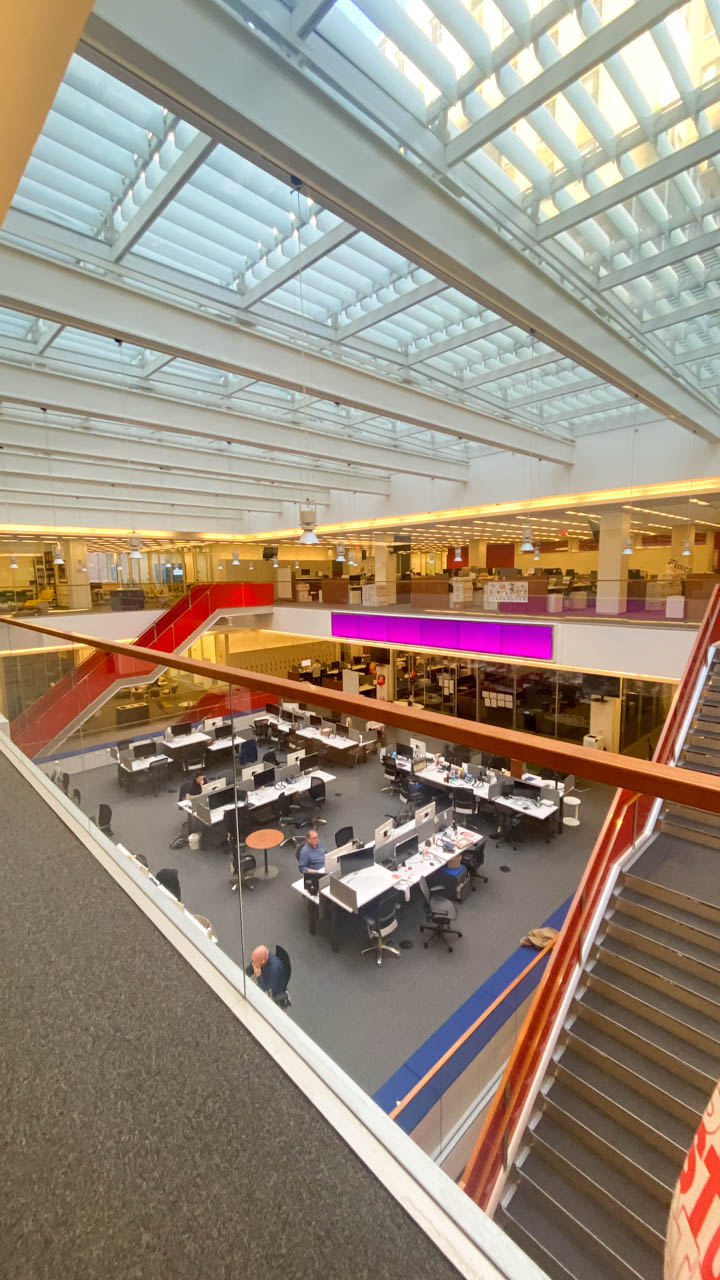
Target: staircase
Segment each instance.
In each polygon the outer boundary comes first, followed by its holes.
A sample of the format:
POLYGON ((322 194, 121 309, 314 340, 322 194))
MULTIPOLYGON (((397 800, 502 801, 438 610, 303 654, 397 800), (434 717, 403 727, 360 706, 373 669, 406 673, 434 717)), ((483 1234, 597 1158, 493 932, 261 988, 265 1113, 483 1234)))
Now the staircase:
MULTIPOLYGON (((87 659, 44 694, 10 724, 11 737, 24 753, 31 757, 54 750, 70 733, 86 720, 118 689, 154 682, 165 668, 161 665, 151 667, 147 660, 95 650, 87 659)), ((229 582, 193 587, 133 642, 138 647, 167 653, 183 651, 222 615, 244 608, 271 608, 273 601, 273 584, 250 584, 229 582)))
MULTIPOLYGON (((720 816, 677 804, 660 807, 620 792, 616 797, 549 965, 464 1175, 463 1186, 553 1280, 661 1280, 667 1217, 673 1190, 699 1122, 720 1073, 720 873, 720 816), (600 922, 592 935, 593 916, 600 922)), ((655 754, 655 760, 720 776, 720 646, 720 591, 715 592, 655 754)))

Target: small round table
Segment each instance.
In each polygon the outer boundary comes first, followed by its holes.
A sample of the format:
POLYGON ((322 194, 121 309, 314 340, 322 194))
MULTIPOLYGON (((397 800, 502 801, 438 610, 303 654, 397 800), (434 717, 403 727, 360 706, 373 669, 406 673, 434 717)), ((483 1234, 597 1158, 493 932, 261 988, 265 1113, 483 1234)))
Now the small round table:
POLYGON ((268 865, 268 850, 277 847, 283 843, 285 837, 282 831, 271 829, 260 829, 248 835, 245 841, 246 847, 256 850, 262 850, 264 854, 264 876, 269 879, 273 878, 279 874, 279 868, 268 865))

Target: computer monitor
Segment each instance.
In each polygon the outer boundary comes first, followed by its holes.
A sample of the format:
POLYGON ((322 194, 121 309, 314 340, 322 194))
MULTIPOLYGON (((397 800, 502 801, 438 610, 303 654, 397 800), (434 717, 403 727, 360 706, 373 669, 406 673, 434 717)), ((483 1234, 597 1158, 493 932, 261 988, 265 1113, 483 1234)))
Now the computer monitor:
POLYGON ((309 713, 308 720, 309 718, 309 726, 320 729, 322 726, 322 717, 319 715, 313 713, 309 713))
POLYGON ((425 822, 434 818, 436 811, 436 802, 432 802, 415 811, 415 824, 416 828, 421 826, 425 822))
POLYGON ((300 670, 308 670, 312 668, 312 659, 305 659, 300 661, 300 670))
POLYGON ((335 735, 339 737, 346 738, 348 737, 348 729, 346 725, 342 723, 338 723, 335 727, 335 735))
POLYGON ((232 723, 221 723, 215 726, 215 739, 219 740, 232 737, 233 729, 232 723))
POLYGON ((279 704, 269 703, 265 705, 265 710, 266 714, 275 716, 280 719, 280 708, 279 704))
POLYGON ((425 741, 419 740, 411 737, 410 744, 414 758, 424 760, 426 756, 426 745, 425 741))
POLYGON ((305 891, 316 897, 319 893, 322 877, 319 873, 305 872, 303 879, 303 887, 305 891))
POLYGON ((254 786, 256 791, 265 786, 272 785, 275 781, 275 768, 267 768, 262 770, 254 775, 254 786))
POLYGON ((403 758, 409 759, 413 759, 413 751, 411 746, 407 744, 398 742, 396 745, 396 755, 403 758))
POLYGON ((395 856, 398 863, 403 863, 409 858, 418 853, 419 845, 417 834, 397 844, 395 851, 395 856))
POLYGON ((302 764, 303 772, 311 772, 319 768, 320 762, 320 757, 319 753, 314 753, 310 754, 306 754, 301 762, 302 764))
POLYGON ((520 781, 516 781, 514 785, 514 792, 516 795, 534 799, 538 798, 541 790, 536 786, 520 781))
POLYGON ((134 748, 133 753, 134 758, 137 759, 147 758, 156 754, 156 743, 152 741, 150 742, 141 743, 134 748))
POLYGON ((394 822, 389 820, 380 825, 374 832, 374 842, 376 847, 387 844, 392 838, 394 830, 394 822))
POLYGON ((233 786, 228 786, 223 789, 219 790, 208 795, 207 800, 208 808, 212 810, 216 808, 224 807, 226 805, 232 804, 235 798, 235 791, 233 786))
POLYGON ((171 732, 172 736, 185 736, 192 733, 192 722, 183 722, 172 726, 171 727, 171 732))

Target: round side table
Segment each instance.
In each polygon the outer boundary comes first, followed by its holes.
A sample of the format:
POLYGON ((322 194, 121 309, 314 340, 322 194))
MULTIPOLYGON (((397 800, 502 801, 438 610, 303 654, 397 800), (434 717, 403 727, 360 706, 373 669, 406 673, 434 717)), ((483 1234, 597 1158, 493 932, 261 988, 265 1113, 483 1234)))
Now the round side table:
POLYGON ((264 876, 270 880, 279 874, 279 869, 275 866, 268 865, 268 851, 279 846, 284 840, 284 832, 273 829, 262 829, 253 832, 247 836, 245 841, 246 847, 255 850, 262 850, 264 855, 264 876))

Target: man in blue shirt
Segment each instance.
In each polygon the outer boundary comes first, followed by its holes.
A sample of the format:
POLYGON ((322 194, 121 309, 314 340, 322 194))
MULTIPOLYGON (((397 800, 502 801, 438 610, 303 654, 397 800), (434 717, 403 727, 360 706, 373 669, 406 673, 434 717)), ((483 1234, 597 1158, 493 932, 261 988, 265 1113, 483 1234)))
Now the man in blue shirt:
POLYGON ((299 857, 299 869, 303 875, 307 872, 315 873, 319 875, 324 873, 327 850, 319 842, 318 832, 313 829, 308 832, 306 842, 301 849, 299 857))
POLYGON ((253 950, 250 964, 246 970, 247 976, 255 976, 260 990, 270 993, 273 999, 286 990, 287 983, 284 966, 278 956, 269 952, 267 946, 261 945, 253 950))

